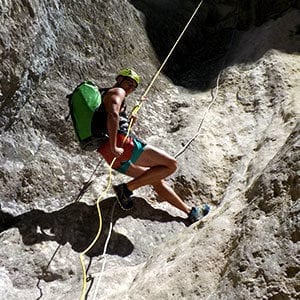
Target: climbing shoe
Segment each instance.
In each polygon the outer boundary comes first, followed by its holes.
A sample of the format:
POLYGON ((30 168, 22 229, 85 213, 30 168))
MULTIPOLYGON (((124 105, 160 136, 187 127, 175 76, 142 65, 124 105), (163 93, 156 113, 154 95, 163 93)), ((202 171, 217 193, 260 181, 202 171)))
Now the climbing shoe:
POLYGON ((132 209, 133 205, 133 201, 131 197, 133 193, 128 189, 126 184, 124 183, 122 184, 113 186, 114 191, 116 195, 116 197, 120 206, 123 210, 128 210, 132 209))
POLYGON ((204 204, 202 208, 194 207, 192 207, 192 208, 189 214, 188 213, 188 218, 191 223, 197 222, 198 221, 203 217, 207 215, 209 213, 210 209, 209 205, 205 204, 204 204))

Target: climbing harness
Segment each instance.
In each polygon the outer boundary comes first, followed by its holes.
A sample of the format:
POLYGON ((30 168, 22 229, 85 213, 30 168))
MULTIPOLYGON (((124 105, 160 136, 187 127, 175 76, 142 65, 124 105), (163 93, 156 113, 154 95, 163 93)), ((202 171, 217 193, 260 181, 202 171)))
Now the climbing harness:
MULTIPOLYGON (((174 45, 171 49, 169 53, 153 77, 150 83, 141 97, 139 104, 135 105, 131 112, 129 125, 126 136, 123 143, 124 144, 129 135, 131 130, 134 123, 134 118, 140 109, 141 109, 142 105, 146 99, 148 93, 170 57, 187 29, 204 1, 205 0, 201 0, 191 16, 183 30, 176 41, 174 45)), ((98 231, 94 239, 90 245, 80 254, 80 260, 82 268, 83 276, 83 283, 81 295, 80 300, 85 300, 86 292, 87 280, 87 276, 84 261, 84 256, 95 244, 99 238, 101 233, 102 227, 102 219, 100 207, 100 202, 110 189, 112 181, 112 167, 116 159, 116 156, 111 163, 109 167, 109 175, 107 187, 97 200, 96 204, 99 218, 99 226, 98 231)), ((104 271, 104 264, 103 264, 98 282, 96 288, 94 292, 94 298, 95 300, 100 283, 101 278, 104 271)), ((106 247, 109 241, 112 228, 112 224, 110 227, 110 232, 106 241, 106 247)), ((103 257, 106 253, 106 248, 104 248, 103 257)), ((113 220, 113 214, 110 219, 113 220)))

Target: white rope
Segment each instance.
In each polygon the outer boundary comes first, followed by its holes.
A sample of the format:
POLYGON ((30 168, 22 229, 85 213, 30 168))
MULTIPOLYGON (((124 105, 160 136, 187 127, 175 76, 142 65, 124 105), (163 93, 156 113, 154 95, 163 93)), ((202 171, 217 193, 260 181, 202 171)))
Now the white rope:
POLYGON ((110 224, 109 231, 105 244, 102 256, 104 258, 103 261, 101 271, 99 276, 97 280, 97 282, 93 295, 92 300, 96 300, 97 294, 99 290, 101 281, 102 279, 102 275, 103 275, 107 259, 107 255, 106 255, 108 244, 109 243, 113 227, 113 218, 116 201, 115 201, 113 206, 112 209, 110 224))
POLYGON ((207 114, 211 108, 213 104, 216 100, 218 95, 219 85, 219 81, 222 71, 220 71, 217 78, 216 88, 216 92, 215 95, 212 95, 212 100, 207 108, 199 125, 198 128, 197 132, 194 135, 182 148, 182 149, 175 154, 175 158, 176 158, 182 154, 190 145, 199 135, 203 124, 207 114))
MULTIPOLYGON (((205 112, 203 117, 200 123, 197 131, 194 135, 182 148, 182 149, 175 154, 175 158, 176 158, 182 154, 199 135, 201 129, 205 119, 208 112, 211 108, 213 104, 216 100, 218 95, 219 87, 219 83, 220 77, 222 73, 223 68, 224 68, 228 53, 228 51, 227 51, 222 64, 221 69, 221 70, 218 75, 216 83, 216 91, 214 96, 213 93, 213 89, 212 92, 212 100, 209 105, 206 111, 205 112)), ((233 42, 234 32, 233 33, 229 44, 229 48, 231 48, 233 42)), ((238 18, 239 10, 239 3, 237 0, 237 5, 236 9, 237 9, 236 17, 238 18)))

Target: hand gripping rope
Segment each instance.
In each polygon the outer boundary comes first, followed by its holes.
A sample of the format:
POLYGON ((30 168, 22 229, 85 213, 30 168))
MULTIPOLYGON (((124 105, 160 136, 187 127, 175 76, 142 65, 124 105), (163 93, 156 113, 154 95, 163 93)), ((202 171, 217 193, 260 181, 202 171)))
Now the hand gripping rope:
MULTIPOLYGON (((127 133, 123 142, 123 146, 129 135, 131 130, 134 123, 134 118, 137 114, 145 100, 151 88, 161 72, 163 68, 174 51, 177 45, 181 39, 196 14, 204 1, 205 0, 201 0, 191 16, 189 20, 181 33, 167 56, 153 77, 150 83, 141 97, 139 103, 132 109, 130 121, 127 133)), ((100 207, 100 202, 105 196, 108 192, 111 186, 112 182, 112 167, 117 157, 115 157, 111 163, 109 167, 109 171, 108 182, 106 189, 101 193, 96 202, 97 209, 99 217, 99 224, 98 231, 94 239, 90 245, 80 254, 80 260, 82 268, 83 274, 83 283, 81 295, 80 300, 85 300, 86 296, 87 278, 86 270, 84 262, 84 256, 95 244, 99 238, 101 233, 102 227, 102 219, 100 207)), ((104 271, 105 260, 104 260, 99 278, 94 292, 93 299, 96 299, 98 289, 99 289, 100 280, 104 271)), ((113 216, 112 214, 109 233, 104 247, 103 258, 106 254, 106 249, 110 238, 112 229, 113 216)), ((178 154, 180 155, 185 149, 178 154)), ((197 137, 195 135, 194 139, 197 137)))

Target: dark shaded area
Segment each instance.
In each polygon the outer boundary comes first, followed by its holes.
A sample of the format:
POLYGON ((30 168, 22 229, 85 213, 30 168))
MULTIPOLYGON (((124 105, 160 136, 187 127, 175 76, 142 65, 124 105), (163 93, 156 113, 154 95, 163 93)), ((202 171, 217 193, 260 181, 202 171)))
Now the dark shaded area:
MULTIPOLYGON (((31 245, 45 241, 56 241, 59 245, 64 245, 68 242, 76 252, 82 252, 90 245, 97 233, 99 226, 99 219, 96 205, 90 206, 81 202, 76 202, 65 207, 57 211, 49 213, 36 209, 15 217, 7 213, 0 210, 0 232, 4 231, 10 228, 15 227, 19 229, 24 245, 31 245)), ((142 198, 135 198, 133 202, 137 202, 131 211, 124 211, 116 204, 113 216, 113 225, 120 218, 124 218, 129 215, 135 218, 162 222, 169 222, 176 221, 188 225, 185 219, 178 217, 173 217, 163 210, 155 209, 142 198)), ((101 201, 100 206, 102 218, 102 231, 99 239, 91 250, 87 253, 89 257, 97 256, 102 254, 109 230, 112 210, 114 204, 115 198, 109 198, 101 201)), ((127 237, 113 230, 111 236, 107 251, 107 254, 115 255, 126 257, 132 253, 134 246, 127 237)))
MULTIPOLYGON (((255 0, 249 1, 229 0, 225 1, 215 0, 213 1, 204 1, 198 12, 164 68, 164 72, 176 85, 180 85, 190 89, 205 90, 214 86, 217 77, 220 71, 234 62, 227 57, 228 51, 236 45, 239 37, 236 33, 248 30, 255 26, 260 26, 267 21, 278 17, 285 13, 288 9, 296 5, 296 1, 290 0, 272 0, 261 1, 255 0)), ((200 1, 189 0, 129 0, 133 5, 145 15, 146 21, 146 29, 150 40, 161 62, 163 62, 200 1)), ((261 56, 268 50, 263 48, 258 50, 257 57, 250 59, 256 59, 261 56)), ((275 49, 290 50, 288 44, 286 49, 282 49, 282 41, 278 40, 278 48, 275 44, 275 49)))

